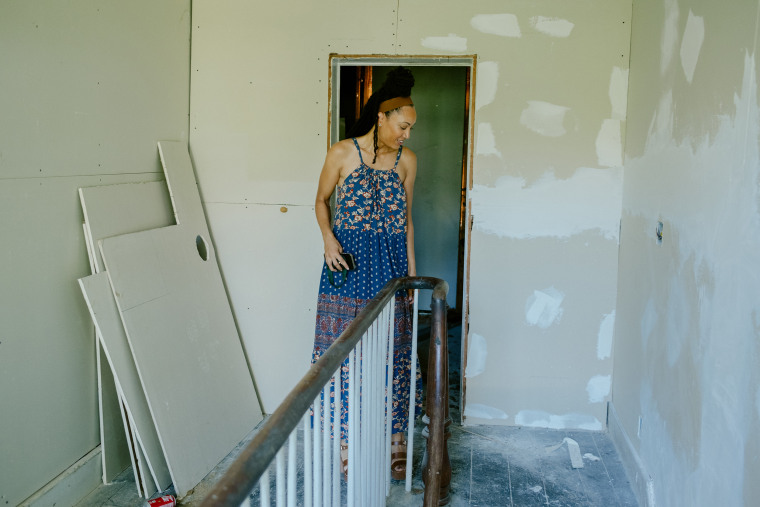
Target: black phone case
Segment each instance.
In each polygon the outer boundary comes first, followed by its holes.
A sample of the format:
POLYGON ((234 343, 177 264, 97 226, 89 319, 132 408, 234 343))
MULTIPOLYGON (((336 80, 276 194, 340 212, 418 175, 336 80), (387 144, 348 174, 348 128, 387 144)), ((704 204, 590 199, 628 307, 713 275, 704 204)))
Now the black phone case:
POLYGON ((348 270, 354 270, 356 267, 355 261, 353 255, 349 253, 340 253, 348 267, 348 270))

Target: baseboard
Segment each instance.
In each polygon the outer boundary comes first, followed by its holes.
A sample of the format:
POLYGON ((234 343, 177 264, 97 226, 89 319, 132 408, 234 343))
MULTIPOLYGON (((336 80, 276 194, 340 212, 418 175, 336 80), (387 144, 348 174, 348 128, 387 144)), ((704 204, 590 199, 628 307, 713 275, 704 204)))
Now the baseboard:
POLYGON ((640 506, 645 507, 655 507, 654 484, 653 479, 646 470, 637 451, 633 445, 631 440, 625 431, 615 410, 613 402, 608 402, 608 429, 611 439, 617 450, 635 495, 640 506))
POLYGON ((23 507, 48 507, 67 505, 74 505, 86 496, 102 483, 102 470, 101 449, 99 445, 46 485, 20 504, 23 507))

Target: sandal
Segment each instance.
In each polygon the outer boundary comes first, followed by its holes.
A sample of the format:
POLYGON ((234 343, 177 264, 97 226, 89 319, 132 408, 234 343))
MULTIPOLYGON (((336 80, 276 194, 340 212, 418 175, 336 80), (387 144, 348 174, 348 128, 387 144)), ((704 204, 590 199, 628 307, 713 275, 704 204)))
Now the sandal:
POLYGON ((407 442, 403 439, 403 435, 398 435, 402 438, 392 440, 391 445, 391 477, 395 480, 406 480, 407 455, 407 442))
POLYGON ((348 444, 341 444, 340 448, 341 468, 341 472, 347 482, 348 479, 348 444))

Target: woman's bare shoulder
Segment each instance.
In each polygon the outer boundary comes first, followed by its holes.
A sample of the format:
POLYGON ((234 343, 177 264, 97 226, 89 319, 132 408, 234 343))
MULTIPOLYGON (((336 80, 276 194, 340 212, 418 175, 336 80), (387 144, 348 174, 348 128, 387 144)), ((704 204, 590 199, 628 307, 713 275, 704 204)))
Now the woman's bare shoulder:
POLYGON ((404 146, 399 162, 399 164, 407 168, 416 169, 417 161, 417 157, 415 153, 410 149, 404 146))
POLYGON ((343 157, 351 154, 351 152, 355 150, 351 139, 344 139, 334 144, 330 147, 327 154, 339 157, 343 157))

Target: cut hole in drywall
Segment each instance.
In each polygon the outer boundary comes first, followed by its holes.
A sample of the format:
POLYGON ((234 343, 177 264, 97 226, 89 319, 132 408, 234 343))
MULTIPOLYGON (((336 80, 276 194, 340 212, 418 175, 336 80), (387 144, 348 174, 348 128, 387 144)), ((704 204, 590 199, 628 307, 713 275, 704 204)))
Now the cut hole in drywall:
POLYGON ((197 250, 199 255, 203 261, 208 261, 208 249, 207 244, 204 238, 199 234, 196 238, 196 244, 197 250))

